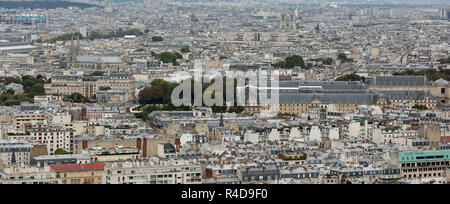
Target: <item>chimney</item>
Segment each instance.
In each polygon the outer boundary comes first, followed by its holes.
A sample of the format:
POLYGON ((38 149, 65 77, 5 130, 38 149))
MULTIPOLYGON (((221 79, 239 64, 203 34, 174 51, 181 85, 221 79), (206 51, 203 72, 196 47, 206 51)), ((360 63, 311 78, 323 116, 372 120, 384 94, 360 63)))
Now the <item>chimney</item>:
POLYGON ((179 152, 180 152, 181 146, 180 138, 176 138, 175 141, 175 143, 174 143, 176 147, 176 151, 179 152))
POLYGON ((86 106, 85 108, 84 106, 81 110, 81 120, 85 120, 87 116, 86 106))
POLYGON ((141 150, 142 144, 142 139, 141 138, 137 138, 136 141, 136 146, 138 150, 141 150))
POLYGON ((82 140, 82 149, 87 149, 88 147, 88 141, 86 140, 82 140))
POLYGON ((142 157, 147 157, 147 138, 144 138, 143 141, 142 153, 142 157))

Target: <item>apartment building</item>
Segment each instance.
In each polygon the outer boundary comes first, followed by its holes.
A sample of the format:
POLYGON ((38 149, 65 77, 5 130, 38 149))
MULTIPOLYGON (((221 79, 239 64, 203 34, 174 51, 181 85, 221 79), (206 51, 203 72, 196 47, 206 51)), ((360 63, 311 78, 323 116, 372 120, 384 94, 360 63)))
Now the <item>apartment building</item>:
POLYGON ((127 93, 123 91, 113 90, 98 90, 96 96, 97 103, 104 104, 108 104, 112 106, 121 104, 126 102, 129 101, 127 93))
POLYGON ((37 127, 45 127, 49 119, 48 115, 46 115, 44 111, 38 110, 36 111, 22 111, 13 113, 13 124, 16 130, 24 132, 26 128, 37 127))
POLYGON ((418 178, 420 179, 434 177, 446 177, 449 171, 450 167, 450 150, 433 150, 429 151, 421 151, 399 152, 398 155, 398 160, 401 170, 401 174, 403 178, 415 179, 418 178))
POLYGON ((89 155, 85 154, 63 154, 61 155, 46 155, 36 156, 31 159, 31 164, 29 165, 34 166, 41 167, 53 165, 72 164, 80 164, 91 163, 91 161, 89 155))
POLYGON ((109 184, 202 184, 202 167, 198 164, 191 164, 184 161, 179 161, 177 162, 164 162, 160 163, 156 162, 151 162, 147 163, 141 162, 128 162, 107 164, 105 168, 104 183, 109 184))
POLYGON ((62 179, 57 177, 56 173, 52 171, 49 166, 41 168, 37 167, 21 167, 13 166, 0 170, 0 184, 62 184, 62 179))
POLYGON ((2 162, 1 166, 8 166, 13 163, 14 163, 20 166, 25 166, 30 164, 30 154, 33 147, 34 146, 30 143, 25 141, 15 140, 0 140, 0 162, 2 162))
POLYGON ((51 165, 50 167, 52 171, 56 172, 56 177, 62 179, 61 184, 101 184, 105 165, 104 163, 88 163, 86 164, 73 164, 55 165, 51 165))
POLYGON ((372 141, 377 144, 396 144, 408 146, 412 147, 413 145, 413 141, 418 135, 417 131, 407 131, 396 128, 384 128, 386 129, 375 128, 373 131, 372 141))
POLYGON ((271 167, 273 168, 257 168, 239 169, 238 171, 238 175, 241 180, 242 180, 243 184, 265 184, 271 181, 278 179, 280 176, 280 169, 276 168, 271 167))
POLYGON ((140 159, 140 151, 138 148, 134 147, 123 147, 123 145, 116 145, 115 148, 105 148, 99 147, 99 146, 88 149, 82 150, 88 152, 90 159, 91 160, 95 162, 108 162, 119 161, 136 160, 140 159))
POLYGON ((133 100, 135 97, 135 87, 136 89, 135 81, 132 75, 122 74, 113 74, 115 75, 101 76, 56 76, 52 77, 52 81, 50 85, 47 85, 46 89, 46 93, 55 94, 70 95, 74 93, 78 93, 82 94, 85 98, 91 98, 96 95, 99 90, 103 89, 103 90, 107 89, 125 92, 129 100, 133 100))
POLYGON ((63 129, 60 127, 46 127, 42 128, 31 128, 27 130, 29 134, 23 134, 15 135, 17 134, 8 135, 8 139, 15 139, 41 143, 42 144, 47 145, 47 152, 52 156, 57 149, 63 149, 68 152, 73 152, 73 140, 75 131, 72 129, 63 129))

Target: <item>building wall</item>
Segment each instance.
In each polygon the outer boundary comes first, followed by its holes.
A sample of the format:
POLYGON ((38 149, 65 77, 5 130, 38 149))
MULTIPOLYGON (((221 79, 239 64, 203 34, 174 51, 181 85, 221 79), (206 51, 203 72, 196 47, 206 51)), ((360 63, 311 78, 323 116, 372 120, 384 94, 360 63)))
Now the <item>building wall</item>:
MULTIPOLYGON (((158 156, 158 144, 163 143, 168 143, 170 139, 166 138, 134 138, 132 139, 108 140, 84 140, 86 150, 87 149, 91 149, 96 146, 104 148, 114 149, 117 145, 121 145, 124 147, 134 147, 138 148, 141 152, 142 157, 158 156)), ((74 154, 78 154, 82 153, 83 145, 83 141, 76 141, 74 145, 75 151, 74 149, 74 154)), ((173 144, 176 141, 172 141, 173 144)))
POLYGON ((98 169, 92 170, 86 169, 84 170, 72 171, 62 172, 58 172, 57 171, 56 176, 62 180, 62 184, 101 184, 102 182, 102 178, 104 170, 102 169, 98 169))
POLYGON ((24 140, 32 142, 37 142, 43 144, 47 146, 47 151, 51 156, 58 149, 63 149, 69 153, 73 152, 73 139, 74 135, 72 130, 68 130, 49 128, 35 128, 27 130, 31 133, 28 135, 8 135, 8 139, 24 140))
POLYGON ((135 99, 135 82, 134 78, 130 77, 131 78, 119 79, 112 78, 110 79, 103 79, 95 81, 84 81, 80 79, 76 80, 62 79, 58 79, 52 80, 50 90, 51 94, 57 94, 70 95, 74 93, 81 93, 84 97, 89 98, 96 94, 100 87, 109 87, 114 90, 118 90, 123 91, 128 95, 128 99, 132 100, 135 99))
POLYGON ((200 165, 179 165, 157 166, 150 166, 145 165, 145 166, 124 167, 122 166, 114 167, 110 166, 105 168, 106 173, 103 179, 104 183, 109 184, 123 184, 127 183, 142 184, 201 184, 202 180, 202 169, 200 165))
POLYGON ((434 96, 437 97, 439 102, 443 102, 446 104, 450 104, 450 86, 446 85, 434 85, 431 89, 430 93, 434 96))

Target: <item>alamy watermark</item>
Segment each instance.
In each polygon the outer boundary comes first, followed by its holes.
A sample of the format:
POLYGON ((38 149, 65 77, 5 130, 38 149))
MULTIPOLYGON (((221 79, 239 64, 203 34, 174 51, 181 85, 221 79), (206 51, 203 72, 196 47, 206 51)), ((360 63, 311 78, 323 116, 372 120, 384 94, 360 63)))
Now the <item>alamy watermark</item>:
POLYGON ((198 107, 205 106, 209 107, 218 106, 265 106, 279 103, 279 75, 276 71, 269 73, 264 70, 253 71, 255 70, 243 71, 226 71, 222 72, 214 71, 210 71, 204 72, 202 63, 195 60, 193 74, 185 71, 181 71, 176 75, 181 76, 191 76, 186 78, 172 91, 171 98, 172 104, 177 107, 184 106, 194 106, 198 107), (203 91, 203 83, 213 83, 203 91), (224 79, 226 86, 224 91, 224 79), (227 97, 224 99, 224 92, 227 97))

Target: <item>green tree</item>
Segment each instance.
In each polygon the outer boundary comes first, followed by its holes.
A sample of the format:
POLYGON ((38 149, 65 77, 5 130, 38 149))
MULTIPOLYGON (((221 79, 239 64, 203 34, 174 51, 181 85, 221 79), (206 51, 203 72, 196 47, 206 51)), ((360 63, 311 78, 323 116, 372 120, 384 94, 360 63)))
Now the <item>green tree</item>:
POLYGON ((152 42, 160 42, 164 40, 161 36, 156 36, 152 37, 152 42))
POLYGON ((131 30, 127 30, 113 31, 108 33, 104 33, 96 32, 95 31, 90 33, 88 37, 90 40, 99 39, 108 39, 120 37, 123 37, 127 35, 133 35, 140 36, 144 34, 138 29, 129 29, 131 30))
POLYGON ((19 83, 19 79, 12 77, 6 77, 5 82, 4 84, 7 85, 13 83, 19 83))
POLYGON ((50 39, 46 42, 53 43, 54 43, 58 41, 69 41, 73 39, 83 39, 83 36, 79 32, 74 34, 68 33, 70 34, 64 34, 50 39))
POLYGON ((279 68, 286 68, 286 61, 280 61, 276 63, 272 66, 279 68))
POLYGON ((215 105, 211 107, 213 112, 216 113, 225 113, 227 111, 227 107, 225 105, 219 106, 215 105))
POLYGON ((286 60, 286 67, 289 68, 293 68, 295 66, 300 66, 301 68, 305 68, 305 63, 303 59, 300 55, 293 55, 286 57, 285 62, 286 60))
POLYGON ((168 52, 162 52, 159 56, 159 58, 162 62, 167 63, 171 63, 175 64, 177 61, 178 57, 174 53, 168 52))
POLYGON ((15 93, 16 92, 12 89, 9 89, 6 91, 7 93, 8 94, 14 95, 15 93))
POLYGON ((34 96, 38 95, 42 95, 46 92, 43 87, 44 81, 46 80, 44 76, 39 76, 35 78, 27 75, 20 78, 9 77, 5 78, 0 78, 0 81, 4 83, 4 84, 17 83, 22 85, 24 90, 24 94, 17 94, 11 90, 7 91, 0 95, 0 103, 3 105, 9 106, 13 105, 17 105, 24 101, 33 102, 34 96))
POLYGON ((347 57, 345 53, 339 53, 338 55, 338 59, 343 60, 347 59, 347 57))
POLYGON ((355 74, 349 74, 342 76, 336 79, 336 81, 362 81, 360 80, 365 81, 365 78, 355 74))
POLYGON ((66 96, 66 100, 68 100, 72 102, 73 103, 85 103, 89 101, 89 100, 82 95, 83 94, 78 93, 74 93, 68 96, 66 96))
POLYGON ((65 150, 60 148, 58 149, 54 152, 54 155, 59 155, 68 154, 70 153, 65 150))
POLYGON ((339 61, 340 59, 342 63, 349 62, 353 62, 353 59, 351 58, 347 58, 347 55, 344 53, 339 53, 337 57, 338 57, 339 61))
POLYGON ((333 61, 333 59, 329 57, 328 58, 324 58, 310 59, 310 61, 322 62, 322 64, 327 65, 331 65, 333 61))
POLYGON ((111 90, 111 87, 107 86, 103 86, 99 87, 99 90, 106 91, 107 90, 111 90))
POLYGON ((36 83, 38 84, 34 84, 32 87, 32 92, 36 94, 36 95, 41 94, 45 94, 45 90, 43 84, 41 83, 36 83))
POLYGON ((450 64, 450 56, 446 58, 439 59, 439 62, 442 64, 450 64))
POLYGON ((32 88, 29 86, 28 86, 24 88, 24 93, 27 94, 32 92, 32 88))
POLYGON ((156 86, 152 87, 146 87, 142 90, 139 93, 139 101, 141 104, 145 104, 160 103, 163 101, 164 93, 164 89, 159 86, 156 86))
POLYGON ((104 73, 100 71, 95 71, 90 75, 95 76, 103 76, 104 73))
POLYGON ((414 104, 416 105, 412 106, 412 108, 422 110, 427 110, 428 108, 424 105, 414 104))
POLYGON ((145 120, 148 114, 152 113, 151 112, 159 110, 159 108, 153 105, 148 105, 141 108, 141 112, 136 114, 135 113, 135 117, 142 119, 144 119, 145 120))
POLYGON ((183 59, 183 57, 180 53, 176 52, 174 54, 177 58, 178 59, 183 59))
POLYGON ((321 62, 323 62, 323 64, 327 65, 331 65, 333 61, 333 59, 331 58, 327 58, 321 62))
POLYGON ((189 47, 183 47, 181 50, 182 53, 189 53, 190 51, 189 47))
POLYGON ((20 103, 21 101, 16 99, 8 98, 4 103, 3 101, 3 105, 8 106, 20 105, 20 103))
POLYGON ((231 106, 230 108, 229 106, 228 112, 231 113, 242 113, 244 111, 244 107, 240 106, 231 106))

